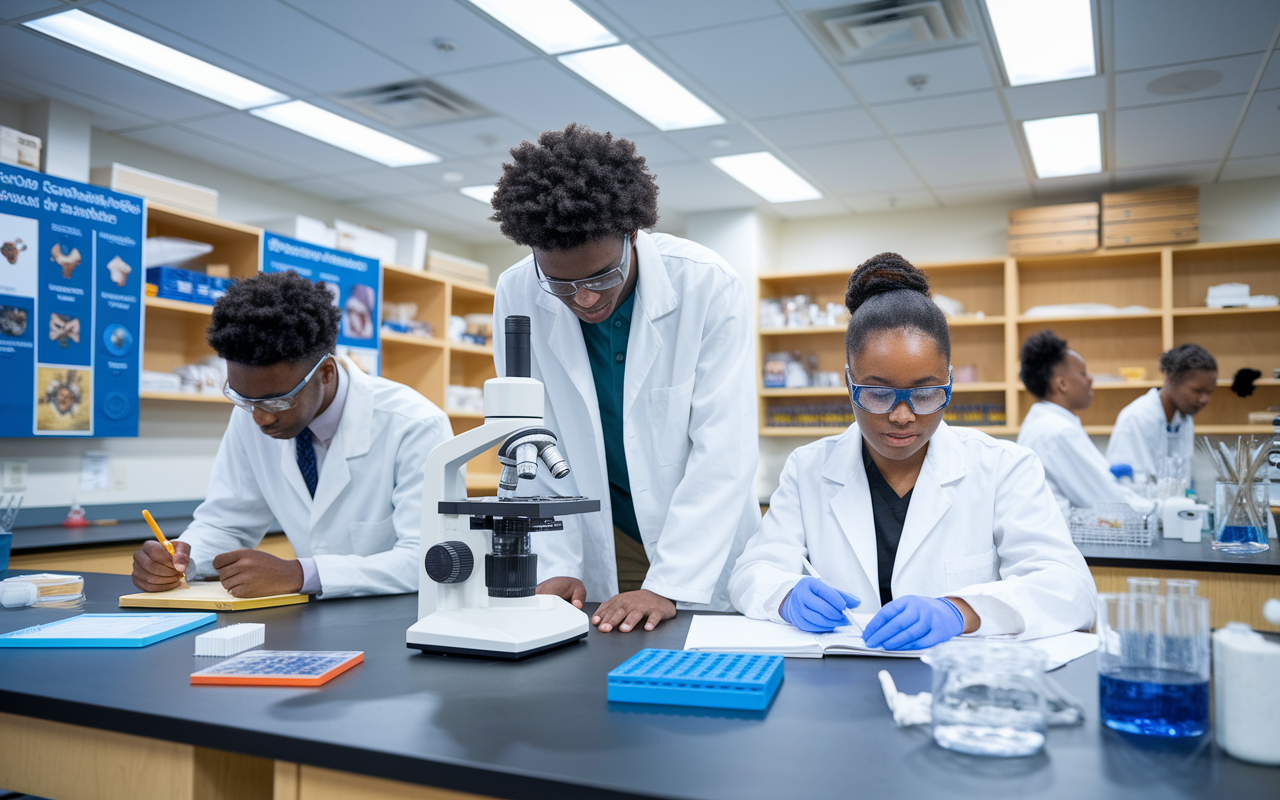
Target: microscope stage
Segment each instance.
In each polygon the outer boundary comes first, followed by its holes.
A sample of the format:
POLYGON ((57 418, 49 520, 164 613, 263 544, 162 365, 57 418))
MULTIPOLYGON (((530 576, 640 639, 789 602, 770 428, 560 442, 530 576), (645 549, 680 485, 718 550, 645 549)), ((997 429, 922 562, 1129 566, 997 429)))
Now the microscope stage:
POLYGON ((546 519, 562 515, 594 512, 600 510, 600 501, 581 497, 503 497, 483 496, 454 501, 439 501, 437 513, 476 516, 499 517, 527 517, 535 519, 546 519))

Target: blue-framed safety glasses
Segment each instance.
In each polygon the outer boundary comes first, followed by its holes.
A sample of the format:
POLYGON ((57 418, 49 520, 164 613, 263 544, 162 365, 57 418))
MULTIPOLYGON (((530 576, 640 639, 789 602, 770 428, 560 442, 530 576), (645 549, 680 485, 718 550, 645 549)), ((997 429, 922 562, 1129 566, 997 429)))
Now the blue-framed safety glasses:
POLYGON ((950 404, 952 389, 951 367, 948 371, 948 381, 947 385, 918 387, 907 389, 899 389, 891 387, 853 384, 848 366, 846 364, 845 375, 851 402, 857 408, 872 414, 886 414, 892 411, 899 403, 906 402, 914 414, 923 415, 935 413, 950 404))

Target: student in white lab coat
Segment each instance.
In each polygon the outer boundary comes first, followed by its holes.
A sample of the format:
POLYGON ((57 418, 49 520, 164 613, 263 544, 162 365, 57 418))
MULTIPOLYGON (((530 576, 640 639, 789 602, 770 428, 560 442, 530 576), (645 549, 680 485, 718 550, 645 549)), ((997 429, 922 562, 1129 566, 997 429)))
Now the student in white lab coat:
MULTIPOLYGON (((579 495, 601 500, 601 513, 563 517, 564 531, 534 533, 541 593, 555 594, 581 607, 584 601, 603 601, 591 620, 601 632, 652 629, 681 608, 728 609, 728 568, 761 521, 753 484, 758 459, 755 384, 749 306, 741 279, 715 252, 687 240, 642 231, 657 223, 657 186, 632 142, 572 125, 514 149, 493 198, 494 216, 505 236, 532 249, 532 254, 502 274, 496 286, 495 326, 512 313, 531 317, 531 374, 546 385, 546 425, 556 433, 573 473, 561 481, 549 480, 541 471, 533 487, 520 486, 519 493, 579 495)), ((503 340, 494 351, 499 374, 505 371, 503 340)))
POLYGON ((213 466, 206 500, 195 510, 193 522, 174 544, 173 558, 157 541, 148 541, 134 556, 133 582, 147 592, 179 587, 181 573, 191 578, 216 577, 234 597, 252 597, 298 592, 329 598, 417 591, 423 469, 429 451, 452 435, 446 414, 417 392, 382 378, 367 376, 350 362, 334 355, 341 314, 328 290, 291 272, 263 274, 235 285, 215 305, 207 335, 210 346, 227 361, 226 395, 236 404, 213 466), (255 548, 275 519, 282 527, 298 559, 282 559, 255 548))
POLYGON ((1104 456, 1088 437, 1076 412, 1087 410, 1093 399, 1092 380, 1083 357, 1049 329, 1029 336, 1022 346, 1020 378, 1027 390, 1037 399, 1020 425, 1017 443, 1030 449, 1040 458, 1050 490, 1065 516, 1070 507, 1085 508, 1104 502, 1123 502, 1142 513, 1153 511, 1154 503, 1119 484, 1111 472, 1104 456))
POLYGON ((1158 477, 1160 463, 1167 455, 1183 458, 1184 479, 1190 481, 1194 444, 1194 418, 1207 404, 1216 386, 1218 371, 1216 360, 1207 350, 1197 344, 1182 344, 1162 354, 1159 363, 1165 381, 1159 389, 1152 389, 1122 409, 1117 418, 1108 445, 1106 457, 1110 464, 1127 464, 1132 467, 1135 477, 1158 477))
POLYGON ((970 429, 948 427, 941 418, 951 393, 949 332, 944 316, 929 298, 927 277, 897 254, 884 253, 865 262, 850 277, 845 303, 852 313, 846 336, 847 379, 857 422, 844 433, 800 447, 787 459, 761 531, 749 541, 733 572, 730 588, 735 608, 751 617, 791 623, 806 631, 828 631, 842 625, 848 607, 877 611, 863 633, 868 645, 893 650, 926 648, 961 634, 1043 637, 1088 626, 1093 619, 1095 585, 1047 486, 1039 460, 1030 450, 970 429), (825 580, 803 575, 806 556, 825 580))

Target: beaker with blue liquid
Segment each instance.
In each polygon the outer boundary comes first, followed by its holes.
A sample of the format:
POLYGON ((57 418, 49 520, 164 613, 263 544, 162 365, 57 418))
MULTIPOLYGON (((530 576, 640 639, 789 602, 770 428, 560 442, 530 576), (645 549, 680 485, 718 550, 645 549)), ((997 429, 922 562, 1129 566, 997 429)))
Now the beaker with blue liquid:
POLYGON ((1171 738, 1200 736, 1209 730, 1210 629, 1209 624, 1209 600, 1197 595, 1198 582, 1191 580, 1168 580, 1164 595, 1152 590, 1148 581, 1126 593, 1100 594, 1097 624, 1101 720, 1110 728, 1132 734, 1171 738))

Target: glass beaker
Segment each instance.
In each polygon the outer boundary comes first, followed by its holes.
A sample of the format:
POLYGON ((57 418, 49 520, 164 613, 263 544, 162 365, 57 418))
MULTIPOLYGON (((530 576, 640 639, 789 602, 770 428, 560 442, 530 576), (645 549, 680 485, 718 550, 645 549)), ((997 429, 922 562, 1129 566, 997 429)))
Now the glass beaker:
POLYGON ((932 695, 932 727, 935 741, 944 748, 968 754, 1009 757, 1031 755, 1041 750, 1045 742, 1046 710, 1043 682, 1045 656, 1040 649, 1009 643, 960 639, 953 639, 924 654, 923 660, 933 668, 932 695))
POLYGON ((1216 481, 1215 486, 1215 523, 1213 548, 1222 552, 1237 554, 1258 553, 1269 549, 1267 517, 1270 513, 1269 504, 1270 482, 1254 475, 1254 479, 1239 483, 1232 481, 1216 481), (1244 492, 1245 496, 1237 503, 1237 496, 1242 485, 1249 487, 1244 492))
POLYGON ((1198 597, 1189 582, 1174 582, 1165 596, 1149 592, 1099 595, 1097 626, 1099 638, 1098 660, 1101 716, 1107 727, 1128 733, 1164 737, 1189 737, 1204 734, 1209 728, 1210 635, 1208 598, 1198 597))

